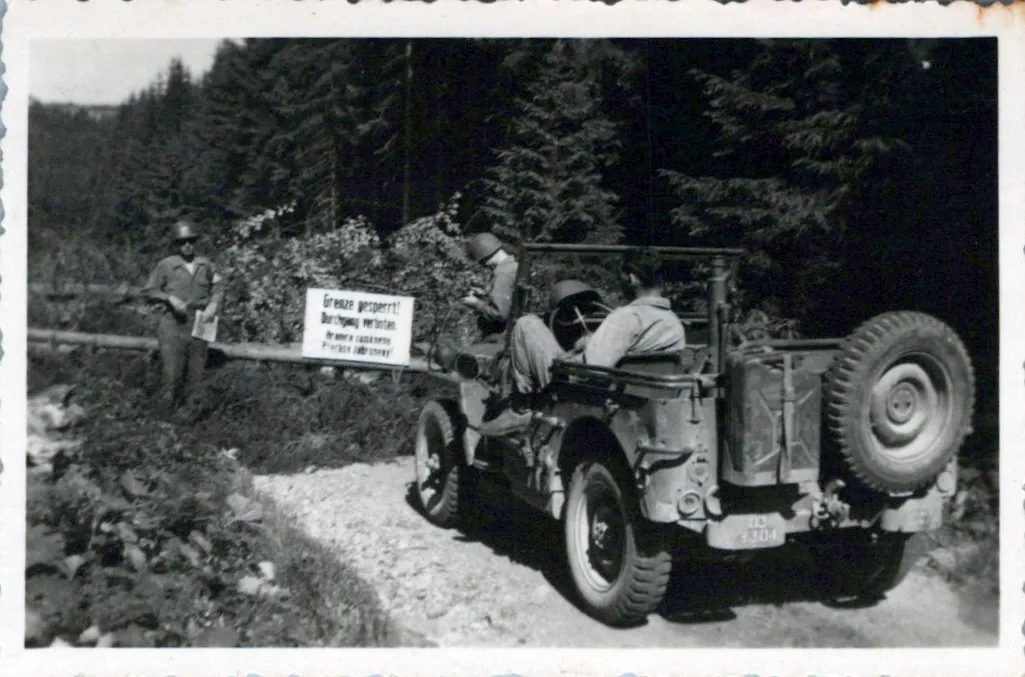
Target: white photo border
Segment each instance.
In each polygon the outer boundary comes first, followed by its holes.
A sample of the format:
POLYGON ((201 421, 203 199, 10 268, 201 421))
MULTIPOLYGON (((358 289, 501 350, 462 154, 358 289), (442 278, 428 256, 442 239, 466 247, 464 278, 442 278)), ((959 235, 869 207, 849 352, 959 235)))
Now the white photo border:
POLYGON ((1020 482, 1025 481, 1025 459, 1016 442, 1025 438, 1025 416, 1017 415, 1025 402, 1025 257, 1025 2, 984 8, 969 2, 848 5, 835 1, 717 3, 711 0, 684 2, 625 0, 614 5, 582 1, 530 0, 489 3, 440 0, 432 3, 263 0, 252 1, 174 0, 69 2, 14 0, 7 8, 2 25, 4 76, 7 90, 0 117, 7 131, 2 141, 4 232, 0 240, 0 325, 4 358, 0 362, 0 456, 3 466, 0 485, 0 672, 6 675, 373 675, 658 675, 913 675, 1018 675, 1025 672, 1025 594, 1025 516, 1020 482), (999 61, 999 232, 1000 422, 1000 646, 982 649, 644 649, 229 649, 24 649, 24 564, 25 520, 27 124, 30 41, 39 38, 228 38, 286 36, 488 37, 997 37, 999 61))

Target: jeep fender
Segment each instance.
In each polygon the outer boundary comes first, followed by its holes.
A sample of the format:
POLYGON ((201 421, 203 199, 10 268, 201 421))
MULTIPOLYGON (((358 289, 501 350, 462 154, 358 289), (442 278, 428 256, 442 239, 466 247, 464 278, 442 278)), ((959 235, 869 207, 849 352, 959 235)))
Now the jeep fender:
MULTIPOLYGON (((594 416, 592 408, 573 406, 555 413, 567 423, 557 439, 552 440, 558 450, 555 466, 558 471, 557 481, 551 484, 552 492, 549 503, 550 510, 553 517, 560 518, 567 483, 577 465, 584 459, 606 457, 618 458, 630 471, 631 480, 635 481, 639 454, 637 446, 639 419, 635 410, 621 410, 604 419, 594 416)), ((639 486, 641 499, 641 512, 648 520, 669 522, 677 519, 675 499, 669 501, 670 511, 665 510, 658 490, 665 488, 666 481, 656 481, 651 485, 639 486)), ((658 468, 657 479, 675 479, 680 470, 675 467, 658 468)))
POLYGON ((455 403, 463 420, 461 440, 463 455, 467 465, 472 465, 477 447, 481 438, 477 430, 482 421, 485 410, 485 403, 489 395, 488 389, 480 382, 462 379, 450 373, 431 373, 433 399, 455 403))
POLYGON ((560 449, 559 466, 564 477, 569 477, 578 459, 589 454, 608 453, 620 456, 637 484, 641 515, 654 522, 674 523, 682 519, 700 523, 707 516, 705 504, 708 492, 713 491, 717 472, 717 439, 715 425, 715 399, 709 397, 701 399, 677 398, 647 400, 638 408, 625 407, 609 414, 604 420, 594 417, 589 409, 567 427, 560 449))
POLYGON ((555 478, 549 484, 551 495, 547 504, 550 514, 557 519, 561 519, 569 480, 578 464, 585 459, 605 456, 618 457, 630 468, 630 463, 624 452, 620 441, 605 422, 595 416, 589 411, 574 411, 578 408, 572 405, 568 410, 556 411, 557 415, 568 423, 551 441, 552 445, 557 451, 554 461, 555 478))

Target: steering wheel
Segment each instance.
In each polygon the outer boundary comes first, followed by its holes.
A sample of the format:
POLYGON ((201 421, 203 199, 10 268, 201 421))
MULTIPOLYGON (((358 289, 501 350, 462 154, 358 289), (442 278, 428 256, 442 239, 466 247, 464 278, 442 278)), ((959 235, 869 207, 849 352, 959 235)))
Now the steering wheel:
POLYGON ((579 339, 583 336, 594 332, 611 310, 601 302, 600 298, 595 294, 579 298, 570 298, 557 305, 550 313, 548 319, 548 325, 560 346, 565 350, 571 350, 579 339))

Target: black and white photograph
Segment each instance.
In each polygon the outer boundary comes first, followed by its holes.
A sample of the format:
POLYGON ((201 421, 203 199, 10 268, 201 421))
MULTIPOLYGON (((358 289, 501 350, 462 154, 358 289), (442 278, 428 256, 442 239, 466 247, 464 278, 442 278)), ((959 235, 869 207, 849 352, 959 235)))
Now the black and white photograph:
MULTIPOLYGON (((1005 439, 1021 406, 1022 340, 1007 305, 1021 300, 1022 232, 1021 113, 1007 114, 1008 101, 1022 102, 1021 29, 987 23, 991 7, 973 31, 889 21, 887 30, 736 30, 734 35, 669 25, 621 32, 529 28, 498 33, 484 18, 479 31, 337 30, 236 20, 189 34, 150 17, 131 30, 37 30, 14 47, 19 63, 6 106, 4 310, 3 476, 4 516, 20 525, 4 542, 25 557, 3 566, 3 609, 20 619, 15 642, 20 667, 120 675, 116 648, 165 649, 187 662, 164 664, 161 652, 135 652, 131 669, 273 672, 214 651, 209 662, 184 649, 387 649, 381 656, 429 656, 390 674, 463 674, 434 651, 516 650, 558 668, 557 649, 619 658, 563 666, 566 675, 655 671, 619 649, 687 650, 656 671, 673 675, 689 654, 708 672, 902 674, 901 667, 956 675, 987 664, 1005 675, 1020 654, 1022 552, 1007 525, 1021 523, 1020 468, 1005 439), (771 663, 737 662, 750 649, 770 649, 771 663)), ((282 674, 315 674, 317 652, 263 653, 282 674)), ((530 674, 529 662, 481 663, 479 669, 530 674)))

